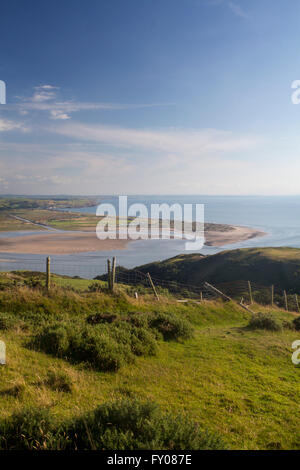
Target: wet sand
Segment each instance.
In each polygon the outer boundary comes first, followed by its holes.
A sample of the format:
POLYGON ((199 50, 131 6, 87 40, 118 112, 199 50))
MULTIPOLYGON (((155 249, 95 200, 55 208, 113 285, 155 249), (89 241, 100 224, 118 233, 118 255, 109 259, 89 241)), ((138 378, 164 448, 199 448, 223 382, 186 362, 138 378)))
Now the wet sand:
POLYGON ((228 231, 224 232, 218 231, 210 231, 206 232, 205 237, 206 240, 205 245, 210 246, 221 246, 229 244, 233 244, 254 238, 259 237, 266 235, 266 233, 264 232, 249 228, 248 227, 232 226, 233 230, 228 231))
MULTIPOLYGON (((96 236, 96 232, 62 232, 50 233, 43 233, 27 235, 15 237, 0 237, 0 252, 5 253, 28 254, 46 254, 50 255, 69 254, 73 254, 87 252, 95 252, 125 249, 130 240, 99 240, 96 236)), ((250 228, 244 227, 233 226, 231 231, 206 231, 205 236, 207 246, 222 246, 239 242, 265 235, 265 233, 250 228)))

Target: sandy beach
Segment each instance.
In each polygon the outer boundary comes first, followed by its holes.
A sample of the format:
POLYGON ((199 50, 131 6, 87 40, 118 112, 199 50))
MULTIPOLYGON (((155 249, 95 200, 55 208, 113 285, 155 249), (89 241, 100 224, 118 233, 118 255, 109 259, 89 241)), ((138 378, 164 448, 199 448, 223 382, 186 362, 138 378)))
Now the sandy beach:
MULTIPOLYGON (((77 253, 119 250, 125 249, 130 240, 99 240, 96 236, 96 232, 44 232, 46 233, 33 234, 15 237, 0 237, 0 252, 4 253, 33 254, 58 254, 73 254, 77 253)), ((234 226, 231 231, 207 231, 205 235, 207 246, 222 246, 239 242, 256 237, 265 235, 264 233, 250 228, 234 226)))
POLYGON ((232 230, 223 232, 219 231, 209 231, 205 233, 205 238, 206 240, 205 245, 210 246, 221 246, 241 242, 250 239, 258 237, 265 236, 267 233, 257 230, 246 227, 236 226, 232 226, 232 230))

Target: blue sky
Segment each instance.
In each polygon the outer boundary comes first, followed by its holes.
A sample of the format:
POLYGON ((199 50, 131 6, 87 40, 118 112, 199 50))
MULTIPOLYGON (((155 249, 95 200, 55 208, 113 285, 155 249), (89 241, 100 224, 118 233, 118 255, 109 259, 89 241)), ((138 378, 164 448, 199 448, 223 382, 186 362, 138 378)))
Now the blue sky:
POLYGON ((0 78, 7 84, 7 105, 0 105, 0 193, 41 194, 299 194, 300 148, 300 107, 291 103, 291 83, 300 78, 299 0, 267 0, 51 0, 12 0, 1 5, 0 56, 0 78))

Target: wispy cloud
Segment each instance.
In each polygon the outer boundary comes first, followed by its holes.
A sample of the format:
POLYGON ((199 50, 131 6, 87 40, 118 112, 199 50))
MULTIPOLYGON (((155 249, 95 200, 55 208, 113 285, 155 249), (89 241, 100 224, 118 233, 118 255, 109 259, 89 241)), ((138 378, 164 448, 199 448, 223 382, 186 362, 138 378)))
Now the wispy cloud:
POLYGON ((39 85, 34 88, 37 90, 52 90, 56 89, 56 90, 60 88, 60 87, 55 86, 47 84, 43 85, 39 85))
MULTIPOLYGON (((277 194, 296 194, 298 189, 299 158, 296 154, 287 161, 280 158, 277 165, 269 165, 275 155, 270 155, 270 161, 262 159, 243 158, 247 149, 245 145, 243 152, 227 152, 222 145, 223 140, 217 131, 211 134, 210 141, 217 140, 214 145, 215 150, 207 151, 205 145, 199 147, 197 153, 181 152, 158 152, 150 151, 151 158, 144 158, 146 150, 137 152, 122 148, 106 150, 96 143, 77 142, 54 144, 41 144, 0 142, 1 157, 0 162, 0 192, 42 194, 74 193, 81 194, 205 194, 271 194, 277 187, 277 194), (291 167, 295 168, 294 173, 289 172, 291 167), (13 155, 14 165, 11 164, 13 155)), ((255 153, 265 155, 267 150, 265 146, 259 146, 255 153)), ((239 141, 240 137, 232 134, 230 139, 239 141)))
POLYGON ((28 131, 28 127, 27 127, 22 123, 9 120, 0 118, 0 132, 4 132, 16 130, 19 130, 24 131, 22 132, 28 131))
POLYGON ((236 135, 230 132, 213 129, 204 129, 196 130, 172 128, 163 130, 135 129, 98 125, 90 125, 72 122, 56 126, 48 127, 50 131, 76 139, 96 142, 115 147, 121 147, 129 149, 142 149, 152 151, 181 153, 187 157, 189 155, 197 155, 214 151, 226 152, 247 149, 257 145, 260 140, 256 137, 236 135))
POLYGON ((234 15, 235 15, 242 18, 246 18, 249 16, 248 15, 244 9, 236 2, 235 2, 228 0, 192 0, 199 6, 209 6, 213 7, 222 6, 230 9, 234 15))
POLYGON ((144 103, 130 104, 98 102, 81 102, 70 100, 62 100, 61 95, 60 88, 52 85, 40 85, 35 87, 33 95, 28 97, 17 97, 20 101, 17 106, 20 114, 25 115, 30 111, 41 111, 48 112, 51 119, 58 120, 58 119, 65 120, 70 119, 72 113, 83 111, 112 110, 124 110, 133 109, 148 108, 173 105, 170 103, 144 103))
POLYGON ((61 110, 54 109, 50 110, 51 119, 58 120, 66 120, 70 119, 70 116, 66 113, 61 110))
POLYGON ((227 4, 228 6, 235 15, 243 18, 247 18, 248 16, 246 13, 239 4, 228 1, 227 4))

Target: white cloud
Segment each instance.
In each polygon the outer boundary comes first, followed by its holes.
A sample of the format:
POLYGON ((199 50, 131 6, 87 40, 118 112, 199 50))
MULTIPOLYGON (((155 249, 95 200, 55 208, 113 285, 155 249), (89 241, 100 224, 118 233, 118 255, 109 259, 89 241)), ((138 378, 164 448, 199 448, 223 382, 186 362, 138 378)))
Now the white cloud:
POLYGON ((95 102, 80 102, 67 100, 62 100, 58 98, 58 92, 59 88, 51 85, 39 85, 34 88, 35 90, 33 95, 29 97, 17 97, 21 102, 16 106, 21 114, 25 114, 31 111, 44 111, 49 113, 51 119, 70 119, 72 113, 76 112, 85 111, 110 110, 121 110, 147 108, 173 105, 166 103, 130 104, 95 102))
POLYGON ((59 89, 59 87, 50 85, 48 84, 44 84, 46 85, 40 85, 35 87, 36 90, 48 90, 59 89))
POLYGON ((221 139, 216 147, 207 152, 204 147, 196 153, 177 151, 172 152, 141 149, 136 151, 122 147, 116 147, 108 151, 104 150, 99 143, 77 142, 55 144, 53 138, 53 143, 42 144, 0 142, 0 174, 4 181, 0 187, 5 192, 24 194, 125 194, 286 194, 297 194, 299 190, 298 176, 300 169, 299 153, 281 158, 287 152, 284 144, 280 149, 277 142, 273 149, 263 145, 245 158, 246 146, 235 153, 220 150, 221 139), (294 168, 292 174, 289 168, 294 168))
POLYGON ((5 132, 14 130, 18 130, 27 131, 28 129, 29 128, 25 127, 23 123, 21 123, 9 120, 3 119, 0 118, 0 132, 5 132))
POLYGON ((51 100, 55 98, 56 96, 57 95, 53 92, 43 91, 38 91, 34 93, 34 94, 30 99, 30 101, 38 103, 51 100))
POLYGON ((56 110, 54 109, 50 111, 51 118, 55 120, 66 120, 70 119, 70 116, 62 111, 60 110, 56 110))
POLYGON ((48 130, 73 138, 97 142, 115 147, 119 147, 140 149, 180 154, 186 158, 190 155, 196 156, 205 153, 220 151, 225 152, 247 149, 257 145, 262 140, 257 137, 237 135, 230 132, 213 129, 208 129, 194 130, 173 128, 162 130, 135 129, 97 125, 88 125, 80 123, 70 123, 48 128, 48 130))

